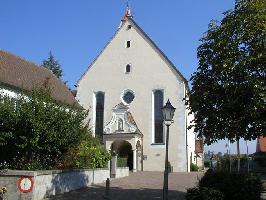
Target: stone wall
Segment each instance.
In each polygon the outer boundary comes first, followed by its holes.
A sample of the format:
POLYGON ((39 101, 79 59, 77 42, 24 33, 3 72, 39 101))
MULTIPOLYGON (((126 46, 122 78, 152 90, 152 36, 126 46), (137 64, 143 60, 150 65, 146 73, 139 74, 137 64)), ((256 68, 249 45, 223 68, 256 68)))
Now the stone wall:
POLYGON ((129 172, 128 167, 119 167, 117 168, 116 169, 116 178, 119 178, 129 176, 129 172))
MULTIPOLYGON (((7 194, 6 192, 7 199, 18 200, 39 200, 47 197, 77 189, 89 186, 93 184, 102 183, 108 178, 110 178, 110 169, 98 169, 92 170, 57 170, 35 171, 21 171, 15 170, 1 171, 0 178, 0 187, 7 187, 7 194), (32 191, 27 193, 23 193, 19 191, 18 186, 18 179, 23 176, 33 177, 34 185, 32 191)), ((123 177, 129 175, 129 170, 126 166, 126 168, 117 168, 117 177, 123 177)))

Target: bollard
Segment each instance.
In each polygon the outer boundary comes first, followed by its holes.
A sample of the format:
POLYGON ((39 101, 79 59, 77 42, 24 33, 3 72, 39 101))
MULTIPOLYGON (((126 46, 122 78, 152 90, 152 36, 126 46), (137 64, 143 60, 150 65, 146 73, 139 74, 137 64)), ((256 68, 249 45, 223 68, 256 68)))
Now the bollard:
POLYGON ((105 199, 109 199, 109 192, 110 184, 110 180, 111 179, 107 178, 106 183, 106 190, 105 199))

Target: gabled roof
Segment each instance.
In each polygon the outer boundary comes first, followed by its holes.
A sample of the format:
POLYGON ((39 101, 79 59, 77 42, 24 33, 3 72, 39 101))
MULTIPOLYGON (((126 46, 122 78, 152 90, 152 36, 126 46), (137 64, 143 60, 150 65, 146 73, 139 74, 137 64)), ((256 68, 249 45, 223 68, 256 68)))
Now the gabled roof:
POLYGON ((49 70, 17 56, 2 50, 0 50, 0 85, 5 85, 9 87, 24 91, 31 91, 36 88, 50 88, 52 97, 57 101, 71 105, 78 105, 78 103, 72 94, 64 83, 60 80, 49 70))
POLYGON ((168 64, 174 72, 175 73, 180 77, 185 84, 188 89, 189 89, 188 84, 188 82, 184 77, 174 65, 168 58, 159 48, 151 39, 137 24, 133 19, 132 17, 129 17, 125 15, 123 18, 122 22, 117 31, 113 36, 108 42, 101 52, 99 54, 93 61, 89 66, 85 72, 78 81, 77 84, 78 84, 88 71, 91 67, 97 60, 103 52, 108 46, 122 28, 127 20, 131 25, 135 26, 136 30, 140 32, 140 34, 145 38, 143 39, 147 39, 148 42, 155 50, 164 61, 168 63, 168 64))
POLYGON ((203 141, 201 140, 195 140, 195 153, 203 153, 203 141))
POLYGON ((187 85, 187 81, 181 73, 175 66, 168 58, 160 49, 151 39, 137 24, 133 19, 128 17, 127 19, 132 23, 133 23, 136 28, 137 26, 137 30, 139 30, 150 43, 155 49, 159 54, 171 67, 180 77, 184 83, 185 82, 187 85))
POLYGON ((211 160, 217 160, 218 161, 219 160, 219 156, 215 154, 213 154, 210 159, 211 160))

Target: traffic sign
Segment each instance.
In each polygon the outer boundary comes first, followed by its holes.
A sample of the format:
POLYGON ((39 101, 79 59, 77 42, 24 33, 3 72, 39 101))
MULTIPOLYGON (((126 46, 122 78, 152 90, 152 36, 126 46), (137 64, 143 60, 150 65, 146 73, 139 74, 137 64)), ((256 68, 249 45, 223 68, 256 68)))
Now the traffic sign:
POLYGON ((30 192, 33 188, 34 182, 32 177, 26 176, 22 176, 22 177, 18 179, 18 188, 20 192, 26 193, 30 192))

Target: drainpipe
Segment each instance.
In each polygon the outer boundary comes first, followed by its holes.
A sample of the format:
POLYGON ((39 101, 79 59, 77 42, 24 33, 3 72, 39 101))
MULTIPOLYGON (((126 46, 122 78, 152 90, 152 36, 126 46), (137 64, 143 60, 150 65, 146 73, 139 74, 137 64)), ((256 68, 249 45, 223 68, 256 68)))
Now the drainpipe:
POLYGON ((188 165, 189 167, 188 162, 188 149, 187 136, 187 112, 185 118, 186 128, 185 132, 186 136, 186 158, 187 168, 187 172, 189 172, 189 169, 188 165))
POLYGON ((144 165, 143 158, 143 154, 144 156, 143 151, 143 145, 144 147, 143 140, 143 136, 142 134, 141 141, 141 145, 142 143, 141 148, 142 148, 141 151, 141 170, 142 172, 144 167, 142 166, 144 165))
MULTIPOLYGON (((187 128, 188 130, 187 121, 187 113, 188 115, 187 110, 185 107, 185 129, 186 143, 186 158, 187 168, 187 172, 189 172, 188 157, 188 144, 187 139, 188 141, 187 136, 187 128)), ((186 98, 186 87, 184 83, 184 98, 186 98)))

